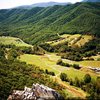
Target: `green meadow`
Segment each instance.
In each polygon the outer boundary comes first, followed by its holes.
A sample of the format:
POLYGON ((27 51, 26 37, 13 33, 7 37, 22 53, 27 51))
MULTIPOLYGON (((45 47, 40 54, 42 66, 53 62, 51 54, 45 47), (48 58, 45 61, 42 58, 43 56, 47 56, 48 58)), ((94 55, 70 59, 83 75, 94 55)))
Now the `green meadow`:
MULTIPOLYGON (((67 74, 70 79, 71 77, 74 81, 75 77, 77 77, 81 80, 82 80, 85 74, 88 73, 92 76, 93 79, 97 79, 95 78, 99 75, 91 71, 86 71, 85 69, 79 70, 77 70, 71 67, 71 68, 66 67, 62 66, 56 64, 57 60, 61 58, 60 57, 55 55, 56 54, 48 54, 42 55, 38 55, 24 54, 25 55, 21 55, 20 58, 21 61, 25 61, 26 63, 31 64, 38 66, 42 69, 44 70, 47 69, 50 71, 56 72, 55 73, 58 77, 62 71, 63 72, 67 74)), ((73 63, 74 65, 74 62, 73 63)))
POLYGON ((93 39, 93 37, 89 35, 85 35, 77 34, 73 35, 67 34, 62 34, 64 35, 59 35, 60 39, 54 41, 50 41, 46 42, 53 46, 58 46, 56 45, 68 43, 68 45, 74 47, 72 46, 76 46, 80 47, 84 45, 86 43, 93 39))
POLYGON ((6 45, 10 45, 21 46, 25 46, 27 47, 32 46, 22 41, 21 39, 13 37, 5 36, 1 36, 0 39, 0 43, 6 45))

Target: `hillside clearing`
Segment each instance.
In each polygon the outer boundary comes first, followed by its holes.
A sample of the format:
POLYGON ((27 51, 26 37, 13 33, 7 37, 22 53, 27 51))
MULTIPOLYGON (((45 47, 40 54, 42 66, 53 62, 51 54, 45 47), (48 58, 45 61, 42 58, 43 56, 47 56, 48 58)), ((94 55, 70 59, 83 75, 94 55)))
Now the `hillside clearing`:
POLYGON ((57 46, 56 45, 68 43, 68 46, 72 46, 72 47, 76 46, 80 47, 84 45, 86 44, 84 43, 86 43, 93 39, 93 37, 89 35, 85 35, 75 34, 76 35, 62 34, 64 35, 60 35, 60 39, 54 41, 50 41, 46 42, 53 46, 57 46))
POLYGON ((100 68, 100 61, 80 61, 79 64, 80 64, 87 67, 96 67, 100 68))
POLYGON ((0 39, 0 43, 5 45, 9 45, 22 46, 30 47, 31 45, 28 44, 22 41, 21 39, 13 37, 5 36, 1 36, 0 39))

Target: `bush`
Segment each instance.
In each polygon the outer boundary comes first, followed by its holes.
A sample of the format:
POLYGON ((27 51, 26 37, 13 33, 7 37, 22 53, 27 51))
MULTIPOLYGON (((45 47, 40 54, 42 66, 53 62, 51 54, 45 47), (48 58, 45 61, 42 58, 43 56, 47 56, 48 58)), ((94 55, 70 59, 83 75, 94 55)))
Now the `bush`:
POLYGON ((90 83, 91 81, 91 76, 88 74, 87 73, 84 77, 84 82, 86 83, 90 83))
POLYGON ((79 65, 77 64, 73 64, 72 67, 76 69, 80 69, 79 65))
POLYGON ((72 79, 69 79, 70 86, 71 85, 73 85, 73 83, 72 79))
POLYGON ((62 81, 66 81, 67 79, 67 74, 63 73, 60 74, 60 78, 62 81))
POLYGON ((50 75, 55 76, 55 73, 47 70, 46 68, 45 73, 50 75))
POLYGON ((57 62, 57 65, 61 65, 62 64, 62 60, 60 58, 57 62))
POLYGON ((65 66, 66 67, 70 67, 70 64, 62 62, 62 60, 60 58, 57 62, 57 65, 65 66))
POLYGON ((97 61, 100 61, 100 58, 98 58, 97 61))
POLYGON ((65 63, 66 68, 67 67, 70 67, 71 65, 67 63, 65 63))
POLYGON ((80 87, 80 82, 78 78, 76 76, 75 79, 75 85, 76 87, 80 87))

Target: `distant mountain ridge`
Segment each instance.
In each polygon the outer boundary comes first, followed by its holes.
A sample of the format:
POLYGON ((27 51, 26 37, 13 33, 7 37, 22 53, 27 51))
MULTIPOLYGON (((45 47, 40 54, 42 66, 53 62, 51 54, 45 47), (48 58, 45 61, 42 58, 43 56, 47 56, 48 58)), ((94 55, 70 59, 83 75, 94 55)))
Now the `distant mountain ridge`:
POLYGON ((83 0, 83 2, 100 2, 100 0, 83 0))
POLYGON ((63 5, 72 4, 69 2, 40 2, 42 3, 37 3, 30 5, 20 6, 17 8, 27 8, 30 9, 28 8, 39 7, 48 7, 56 5, 63 5))
POLYGON ((45 7, 57 5, 66 5, 71 3, 63 2, 65 3, 55 2, 40 2, 42 3, 37 3, 30 6, 37 7, 45 7))

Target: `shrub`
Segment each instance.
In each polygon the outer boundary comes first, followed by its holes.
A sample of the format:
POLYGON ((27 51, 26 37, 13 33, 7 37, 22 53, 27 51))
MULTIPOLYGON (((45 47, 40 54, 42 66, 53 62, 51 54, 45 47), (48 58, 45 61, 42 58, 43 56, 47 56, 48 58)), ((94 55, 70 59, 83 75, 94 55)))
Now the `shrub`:
POLYGON ((50 75, 55 76, 55 73, 47 70, 46 68, 45 73, 50 75))
POLYGON ((62 64, 62 60, 60 58, 57 62, 57 65, 61 65, 62 64))
POLYGON ((69 79, 70 86, 71 85, 73 85, 73 83, 72 79, 69 79))
POLYGON ((86 83, 90 83, 91 81, 91 76, 88 74, 87 73, 84 77, 84 82, 86 83))
POLYGON ((70 67, 71 65, 67 63, 65 63, 66 68, 67 67, 70 67))
POLYGON ((73 64, 72 67, 76 69, 80 69, 79 65, 77 64, 73 64))
POLYGON ((97 61, 100 61, 100 58, 98 58, 97 61))
POLYGON ((80 82, 78 78, 76 76, 75 78, 75 86, 80 87, 80 82))
POLYGON ((57 62, 57 65, 65 66, 66 67, 70 67, 71 65, 67 63, 62 62, 62 60, 60 58, 57 62))
POLYGON ((60 74, 60 78, 62 81, 66 81, 67 79, 67 74, 63 73, 60 74))

